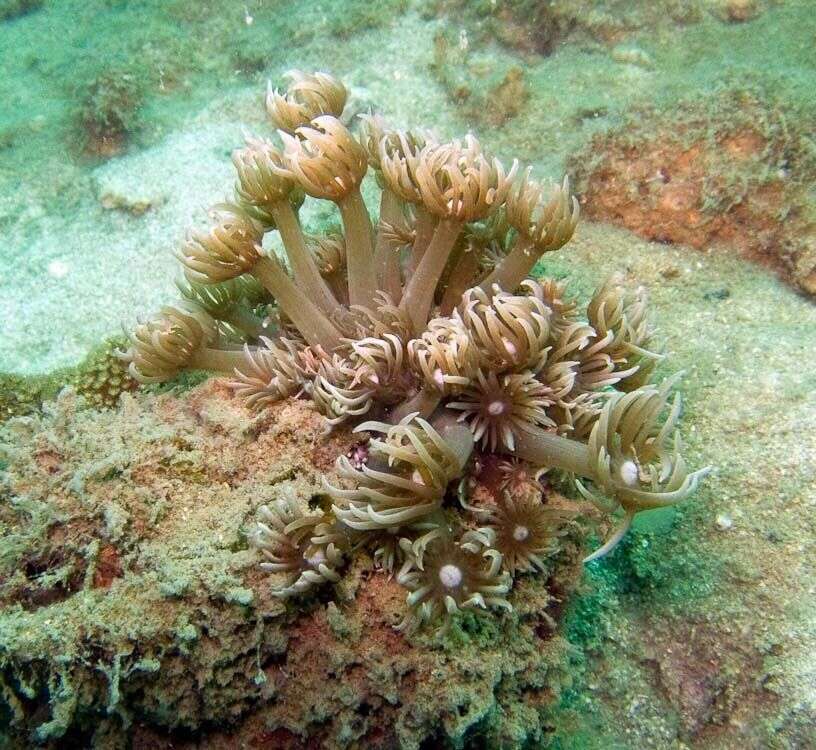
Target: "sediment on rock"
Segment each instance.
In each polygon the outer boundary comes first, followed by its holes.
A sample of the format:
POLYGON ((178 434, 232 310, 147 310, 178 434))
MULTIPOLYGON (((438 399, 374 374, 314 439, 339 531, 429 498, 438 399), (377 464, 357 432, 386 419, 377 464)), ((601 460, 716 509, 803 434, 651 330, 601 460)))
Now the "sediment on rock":
POLYGON ((587 217, 625 226, 646 239, 690 245, 700 250, 715 247, 732 248, 741 255, 769 267, 806 292, 816 295, 816 218, 808 194, 816 169, 809 132, 810 117, 806 113, 789 111, 766 92, 747 88, 723 90, 664 112, 656 109, 637 112, 620 128, 595 136, 585 150, 571 157, 569 171, 574 176, 587 217))
POLYGON ((498 742, 523 735, 533 740, 543 736, 563 681, 567 645, 552 627, 562 605, 554 599, 572 590, 579 570, 577 545, 566 545, 557 572, 523 582, 514 596, 515 612, 499 620, 467 615, 441 641, 429 634, 408 638, 393 629, 405 610, 405 591, 363 555, 336 586, 332 603, 327 592, 292 604, 273 597, 256 552, 247 548, 245 530, 257 507, 288 486, 317 499, 329 459, 353 444, 347 433, 325 438, 320 418, 302 402, 288 400, 257 416, 248 412, 215 380, 182 395, 124 395, 117 411, 86 409, 70 390, 46 406, 43 416, 14 418, 2 428, 3 494, 0 522, 6 544, 0 563, 0 675, 3 697, 0 720, 11 747, 122 746, 233 746, 237 742, 273 747, 340 747, 356 741, 372 747, 417 747, 430 737, 441 746, 456 746, 473 733, 486 733, 498 742))

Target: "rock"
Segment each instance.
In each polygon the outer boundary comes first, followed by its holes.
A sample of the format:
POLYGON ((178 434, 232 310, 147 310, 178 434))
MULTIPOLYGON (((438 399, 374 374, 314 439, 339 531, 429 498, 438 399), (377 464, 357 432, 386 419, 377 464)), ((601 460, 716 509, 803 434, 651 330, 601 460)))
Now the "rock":
POLYGON ((127 212, 137 216, 144 214, 156 204, 156 198, 147 196, 133 196, 120 193, 115 190, 109 189, 99 195, 99 201, 101 206, 106 210, 118 210, 127 212))
POLYGON ((649 68, 653 66, 653 61, 649 54, 637 47, 628 45, 618 45, 611 51, 611 56, 616 62, 633 65, 644 68, 649 68))
POLYGON ((770 268, 811 294, 816 287, 816 244, 813 239, 814 218, 808 193, 816 167, 810 152, 808 116, 803 112, 785 111, 770 91, 737 89, 678 103, 663 111, 651 107, 632 114, 629 121, 617 129, 595 136, 588 147, 571 157, 568 172, 574 175, 586 217, 622 225, 652 241, 690 245, 696 249, 727 248, 770 268), (784 171, 777 166, 784 161, 784 171))
POLYGON ((725 514, 720 514, 716 516, 715 522, 718 528, 723 531, 729 531, 733 526, 733 521, 731 517, 725 514))
POLYGON ((745 22, 754 19, 759 15, 760 11, 758 4, 755 0, 726 0, 721 9, 721 15, 727 22, 738 23, 745 22))

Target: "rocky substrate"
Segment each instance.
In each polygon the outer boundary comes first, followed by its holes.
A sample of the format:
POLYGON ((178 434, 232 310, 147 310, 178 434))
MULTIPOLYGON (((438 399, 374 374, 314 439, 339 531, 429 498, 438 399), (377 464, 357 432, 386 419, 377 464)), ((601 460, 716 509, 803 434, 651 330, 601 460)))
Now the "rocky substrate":
POLYGON ((769 267, 809 294, 816 294, 816 210, 811 192, 816 169, 811 128, 812 116, 776 102, 772 93, 750 87, 724 88, 710 97, 686 102, 667 111, 652 109, 636 111, 622 126, 594 137, 587 147, 570 159, 568 172, 575 178, 586 216, 624 226, 646 239, 688 245, 700 249, 714 246, 727 249, 769 267))
POLYGON ((405 611, 405 591, 364 556, 356 558, 340 583, 300 602, 275 599, 244 534, 258 506, 274 499, 284 486, 318 501, 321 476, 332 471, 334 457, 355 442, 348 433, 326 437, 321 419, 302 402, 292 400, 256 416, 248 412, 214 379, 185 394, 123 395, 117 411, 86 409, 68 389, 39 416, 13 418, 3 428, 0 521, 4 549, 0 555, 0 723, 11 747, 247 747, 290 748, 459 746, 477 735, 494 744, 542 741, 550 727, 548 718, 566 680, 566 641, 553 630, 564 600, 576 583, 578 547, 571 545, 550 577, 524 580, 514 593, 515 612, 502 618, 470 616, 460 621, 443 640, 431 633, 408 637, 394 629, 405 611))

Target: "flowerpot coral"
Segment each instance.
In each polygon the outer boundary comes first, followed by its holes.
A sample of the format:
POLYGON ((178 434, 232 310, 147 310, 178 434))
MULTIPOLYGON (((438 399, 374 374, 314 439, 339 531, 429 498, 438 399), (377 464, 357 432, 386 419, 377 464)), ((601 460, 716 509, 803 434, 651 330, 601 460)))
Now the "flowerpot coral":
POLYGON ((267 109, 281 142, 252 138, 233 157, 238 176, 234 201, 214 207, 210 231, 191 233, 176 253, 187 281, 179 285, 185 299, 136 327, 122 356, 134 378, 148 383, 171 378, 183 368, 205 368, 226 376, 236 397, 257 410, 286 397, 308 398, 332 427, 355 427, 362 441, 352 455, 337 457, 337 475, 326 479, 324 501, 314 510, 287 498, 260 510, 261 520, 248 539, 263 554, 277 594, 288 598, 337 581, 356 552, 366 550, 408 590, 404 629, 427 624, 446 627, 462 609, 507 609, 514 576, 542 570, 574 514, 547 505, 537 482, 509 482, 488 508, 453 499, 485 459, 511 467, 516 475, 554 469, 572 475, 581 494, 606 514, 619 514, 618 530, 588 560, 612 550, 638 512, 679 502, 693 493, 707 470, 688 470, 675 429, 681 408, 672 377, 659 386, 648 383, 658 355, 647 318, 645 293, 612 277, 591 298, 584 319, 560 282, 528 277, 541 255, 559 250, 573 237, 579 210, 566 181, 550 188, 487 153, 472 135, 445 143, 425 133, 389 129, 378 116, 365 116, 359 137, 339 120, 347 97, 343 85, 328 74, 293 73, 288 91, 268 91, 267 109), (304 196, 337 204, 343 236, 315 237, 304 231, 297 212, 304 196), (373 221, 359 189, 370 171, 381 189, 380 216, 373 221), (287 257, 283 261, 262 240, 277 231, 287 257))

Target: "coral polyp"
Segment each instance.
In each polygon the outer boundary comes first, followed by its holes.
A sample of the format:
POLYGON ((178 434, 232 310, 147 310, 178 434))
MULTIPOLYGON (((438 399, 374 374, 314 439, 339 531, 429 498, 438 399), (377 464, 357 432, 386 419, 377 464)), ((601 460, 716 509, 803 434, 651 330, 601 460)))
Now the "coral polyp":
POLYGON ((453 538, 449 529, 440 526, 419 538, 412 544, 406 539, 401 543, 407 558, 397 577, 398 581, 410 591, 407 600, 410 609, 398 627, 404 630, 415 630, 426 622, 441 623, 443 631, 449 626, 452 616, 466 609, 512 609, 506 597, 511 585, 510 575, 502 570, 502 554, 484 543, 482 535, 466 531, 458 541, 453 538))
POLYGON ((297 497, 291 492, 277 499, 271 506, 262 506, 259 511, 261 519, 253 530, 251 541, 261 552, 266 560, 260 566, 269 572, 283 574, 283 580, 273 594, 282 598, 305 592, 315 586, 325 582, 337 582, 340 578, 339 570, 343 561, 342 551, 332 541, 325 538, 327 519, 322 513, 311 513, 299 506, 297 497))
POLYGON ((287 92, 269 91, 266 104, 280 141, 253 137, 232 156, 237 175, 234 200, 214 206, 210 230, 191 233, 176 253, 187 281, 179 286, 186 300, 135 328, 123 355, 132 376, 145 383, 167 379, 186 368, 204 368, 228 375, 233 395, 255 410, 294 396, 307 399, 333 429, 355 428, 363 441, 353 454, 338 456, 335 475, 326 477, 321 511, 310 512, 289 497, 264 508, 249 541, 264 554, 278 596, 291 596, 337 581, 357 550, 371 551, 375 564, 392 571, 402 564, 397 580, 408 589, 405 630, 426 623, 448 625, 459 610, 507 609, 514 575, 545 568, 544 559, 556 553, 570 513, 552 510, 539 483, 504 481, 494 507, 461 514, 451 488, 467 486, 489 458, 522 478, 547 469, 573 477, 580 494, 606 515, 621 517, 617 530, 588 560, 607 554, 622 537, 637 512, 680 502, 693 493, 706 471, 688 470, 676 431, 680 408, 671 377, 658 386, 648 383, 660 355, 648 320, 646 293, 613 276, 592 296, 583 319, 561 280, 529 277, 539 259, 569 243, 580 216, 567 179, 551 188, 489 154, 472 134, 446 142, 429 134, 391 129, 376 115, 363 116, 359 135, 340 119, 347 96, 344 85, 328 74, 293 72, 287 92), (305 231, 299 212, 304 198, 336 204, 343 234, 305 231), (373 218, 360 190, 371 170, 380 190, 379 215, 373 218), (277 233, 285 259, 264 238, 277 233))
POLYGON ((486 374, 480 371, 474 383, 463 390, 457 401, 448 403, 448 408, 462 410, 462 416, 471 426, 475 439, 491 451, 500 449, 512 452, 515 445, 515 435, 529 425, 551 427, 556 424, 547 414, 547 408, 554 403, 550 387, 538 380, 532 372, 502 374, 501 378, 491 371, 486 374))
POLYGON ((551 507, 541 502, 539 488, 529 481, 525 481, 512 487, 512 491, 505 490, 497 501, 495 507, 487 511, 480 521, 488 524, 478 529, 483 545, 495 549, 502 554, 504 567, 513 576, 525 572, 546 570, 545 559, 559 552, 559 542, 574 514, 568 511, 551 507))
POLYGON ((337 504, 333 506, 334 514, 348 527, 359 530, 373 530, 403 526, 428 517, 440 509, 448 485, 461 474, 473 447, 471 432, 455 423, 446 425, 445 438, 429 423, 413 414, 404 418, 396 425, 377 423, 363 423, 358 429, 385 433, 385 439, 371 439, 369 446, 369 455, 380 459, 379 465, 373 459, 359 469, 354 468, 345 455, 337 460, 341 476, 354 482, 354 489, 327 488, 337 504))
POLYGON ((322 114, 341 115, 347 99, 347 92, 344 86, 332 76, 325 73, 306 74, 298 70, 291 70, 285 76, 291 82, 285 92, 280 92, 269 86, 267 91, 266 106, 270 118, 275 125, 283 130, 294 131, 298 126, 308 124, 313 118, 322 114))

